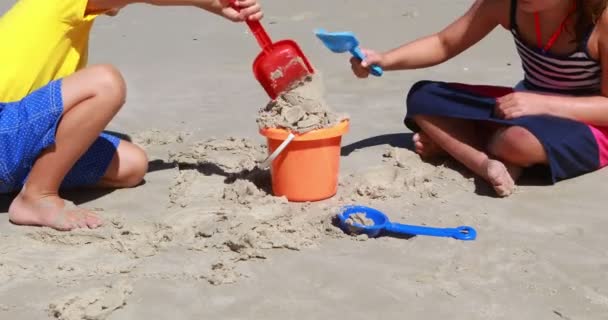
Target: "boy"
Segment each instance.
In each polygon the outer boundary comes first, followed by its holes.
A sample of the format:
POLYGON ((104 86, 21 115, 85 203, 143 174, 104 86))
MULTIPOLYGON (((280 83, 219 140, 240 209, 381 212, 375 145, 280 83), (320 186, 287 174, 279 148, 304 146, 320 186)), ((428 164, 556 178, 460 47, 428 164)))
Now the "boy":
POLYGON ((97 228, 103 223, 93 212, 76 207, 58 196, 59 188, 90 187, 132 187, 138 185, 147 171, 147 156, 141 148, 110 135, 102 134, 103 130, 124 104, 126 93, 124 80, 116 69, 108 65, 86 67, 89 35, 94 19, 100 14, 115 15, 121 8, 134 3, 144 3, 161 6, 192 6, 214 13, 232 21, 259 20, 263 15, 257 0, 236 0, 239 12, 229 7, 229 0, 19 0, 0 20, 0 42, 5 44, 0 53, 0 193, 20 191, 9 207, 9 218, 14 224, 44 226, 60 230, 71 230, 75 228, 97 228))

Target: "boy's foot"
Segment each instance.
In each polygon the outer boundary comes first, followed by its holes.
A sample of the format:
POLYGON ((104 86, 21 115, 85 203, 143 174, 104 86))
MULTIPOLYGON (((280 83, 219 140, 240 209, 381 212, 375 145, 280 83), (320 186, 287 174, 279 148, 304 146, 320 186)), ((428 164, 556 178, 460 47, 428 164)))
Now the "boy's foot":
POLYGON ((427 135, 421 131, 413 135, 412 139, 415 148, 415 152, 420 155, 421 158, 426 159, 448 154, 440 147, 427 135))
POLYGON ((49 227, 61 231, 67 231, 79 228, 88 228, 93 229, 102 225, 101 219, 94 213, 85 209, 77 207, 71 202, 64 200, 57 196, 38 197, 25 195, 21 192, 12 202, 9 209, 9 218, 11 222, 18 225, 41 226, 49 227))
POLYGON ((515 189, 515 181, 521 173, 521 169, 517 167, 508 168, 501 162, 496 160, 488 159, 486 163, 486 176, 489 183, 491 183, 498 196, 503 197, 511 195, 515 189))

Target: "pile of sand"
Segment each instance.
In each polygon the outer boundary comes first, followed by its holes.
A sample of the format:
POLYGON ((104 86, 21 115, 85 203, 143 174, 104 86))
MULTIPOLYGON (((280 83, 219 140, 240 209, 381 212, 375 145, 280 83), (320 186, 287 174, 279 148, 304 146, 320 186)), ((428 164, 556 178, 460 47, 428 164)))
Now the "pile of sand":
MULTIPOLYGON (((0 264, 0 279, 7 280, 17 277, 28 279, 56 279, 58 286, 68 286, 76 279, 114 275, 124 275, 130 278, 195 279, 217 285, 237 281, 242 275, 238 264, 251 259, 268 259, 270 250, 282 249, 299 250, 319 245, 326 238, 345 238, 360 240, 346 235, 334 225, 335 215, 343 204, 379 205, 390 199, 397 199, 406 207, 414 206, 421 201, 435 201, 456 189, 473 189, 473 183, 448 167, 425 164, 410 150, 391 149, 383 156, 378 154, 379 165, 355 174, 342 175, 338 196, 326 201, 311 203, 291 203, 270 193, 269 171, 256 171, 255 166, 266 148, 247 139, 228 138, 224 139, 210 139, 190 145, 186 150, 173 155, 175 178, 169 189, 169 200, 166 215, 151 221, 140 218, 139 212, 100 212, 107 223, 101 229, 60 232, 48 229, 23 229, 27 237, 4 239, 0 245, 0 252, 14 252, 9 248, 27 246, 34 252, 38 250, 61 252, 66 251, 80 257, 94 256, 107 257, 93 261, 85 259, 57 264, 43 262, 24 265, 19 263, 19 255, 8 254, 0 264), (194 255, 201 263, 190 270, 179 268, 167 268, 165 263, 150 260, 181 252, 177 260, 194 255)), ((64 313, 76 307, 70 307, 59 313, 64 313)))
MULTIPOLYGON (((436 166, 424 163, 412 151, 393 148, 378 156, 379 164, 360 172, 342 175, 338 195, 326 201, 311 203, 292 203, 271 194, 269 171, 256 170, 256 165, 266 154, 266 146, 241 138, 209 139, 189 145, 181 145, 181 151, 170 154, 175 177, 169 188, 166 215, 148 221, 138 212, 101 212, 107 223, 101 229, 60 232, 48 229, 22 229, 27 236, 9 237, 0 242, 0 253, 8 252, 0 264, 0 279, 6 282, 16 278, 26 281, 51 281, 68 292, 63 297, 45 302, 51 316, 58 319, 104 319, 128 303, 132 288, 127 284, 143 279, 152 281, 156 279, 199 281, 217 285, 233 283, 248 275, 244 263, 251 260, 269 260, 274 249, 296 251, 318 246, 325 240, 338 238, 353 241, 367 240, 366 235, 350 236, 335 226, 335 216, 343 205, 352 203, 382 207, 388 200, 397 199, 403 212, 414 212, 408 208, 445 197, 451 192, 474 187, 471 181, 445 166, 436 166), (26 264, 22 263, 22 256, 31 256, 51 251, 58 255, 76 257, 62 261, 40 260, 26 264), (78 284, 84 279, 105 281, 113 284, 84 291, 78 284), (110 278, 121 277, 127 282, 106 281, 110 278)), ((166 147, 172 151, 181 140, 171 138, 166 147)), ((365 218, 358 223, 371 224, 365 218)), ((4 309, 14 308, 5 304, 4 309)))
POLYGON ((297 84, 294 88, 283 93, 276 99, 269 102, 266 107, 261 109, 258 114, 257 122, 260 129, 267 128, 278 128, 290 130, 295 133, 303 133, 318 129, 330 127, 337 124, 341 121, 347 119, 347 115, 340 115, 334 112, 327 104, 324 99, 324 91, 322 82, 320 76, 316 75, 306 78, 297 84))
POLYGON ((382 156, 384 161, 378 165, 367 168, 363 171, 344 175, 340 180, 340 191, 338 195, 340 202, 383 201, 399 198, 414 203, 421 200, 432 199, 443 201, 442 198, 452 193, 454 189, 474 191, 475 186, 472 178, 466 177, 451 168, 453 164, 449 161, 437 164, 432 164, 421 161, 418 155, 408 149, 396 148, 389 148, 382 156))
POLYGON ((133 136, 133 143, 146 147, 146 146, 157 145, 166 145, 176 143, 181 143, 190 136, 190 133, 184 132, 168 132, 155 129, 140 132, 133 136))
POLYGON ((368 226, 372 226, 374 225, 374 221, 372 219, 368 218, 366 214, 364 213, 355 213, 350 215, 349 215, 348 219, 346 219, 345 223, 351 226, 356 225, 368 226))

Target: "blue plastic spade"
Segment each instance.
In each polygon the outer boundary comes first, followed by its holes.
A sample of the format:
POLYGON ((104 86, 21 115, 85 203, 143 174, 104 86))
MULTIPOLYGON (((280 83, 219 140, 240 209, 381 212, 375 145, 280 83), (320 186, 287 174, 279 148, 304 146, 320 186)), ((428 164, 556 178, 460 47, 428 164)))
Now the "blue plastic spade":
POLYGON ((475 240, 477 234, 474 228, 467 226, 461 226, 454 228, 439 228, 392 223, 385 214, 375 209, 363 206, 344 206, 338 216, 340 226, 346 233, 353 234, 366 234, 371 238, 379 236, 383 232, 399 235, 420 235, 440 237, 449 237, 461 240, 475 240), (367 218, 372 220, 374 224, 370 226, 365 226, 356 222, 347 223, 348 217, 354 214, 364 214, 367 218))
MULTIPOLYGON (((339 53, 350 52, 353 56, 362 61, 366 58, 359 46, 359 41, 352 32, 336 32, 330 33, 323 29, 315 29, 315 34, 323 43, 328 49, 335 53, 339 53)), ((371 75, 380 76, 383 74, 383 70, 380 66, 373 64, 370 69, 371 75)))

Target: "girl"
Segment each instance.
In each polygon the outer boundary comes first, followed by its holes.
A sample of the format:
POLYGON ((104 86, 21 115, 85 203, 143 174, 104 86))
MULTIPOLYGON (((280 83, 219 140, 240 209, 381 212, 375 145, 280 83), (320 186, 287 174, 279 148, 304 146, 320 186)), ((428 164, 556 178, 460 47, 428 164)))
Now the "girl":
POLYGON ((356 77, 368 77, 368 65, 377 64, 388 70, 414 69, 433 66, 446 61, 474 45, 499 25, 510 31, 523 66, 524 79, 514 90, 510 88, 429 81, 420 81, 411 88, 407 96, 407 112, 404 123, 416 133, 413 138, 417 154, 425 158, 447 153, 492 185, 499 197, 511 194, 522 169, 537 165, 544 168, 550 183, 577 176, 602 168, 608 163, 608 67, 608 15, 605 11, 608 0, 477 0, 464 15, 438 33, 420 39, 385 53, 366 50, 366 61, 350 60, 356 77))
POLYGON ((61 230, 70 230, 76 228, 96 228, 102 224, 101 219, 91 212, 74 206, 58 196, 58 189, 90 186, 107 187, 134 187, 142 181, 148 164, 145 152, 137 146, 107 134, 100 134, 125 102, 126 91, 124 80, 116 69, 107 65, 86 66, 89 31, 95 17, 101 13, 116 14, 119 9, 134 2, 144 2, 156 5, 192 5, 220 15, 232 21, 257 20, 263 17, 257 0, 238 0, 237 5, 243 9, 238 12, 228 7, 228 2, 223 0, 151 0, 147 1, 121 0, 19 0, 0 20, 0 43, 6 44, 0 52, 0 102, 0 140, 0 192, 6 193, 20 191, 9 207, 9 218, 14 224, 46 226, 61 230))

